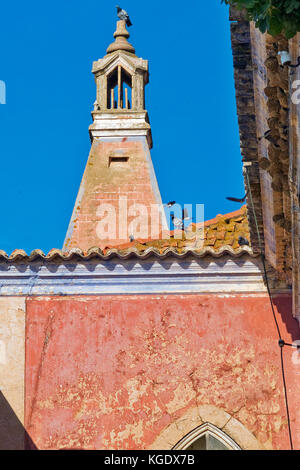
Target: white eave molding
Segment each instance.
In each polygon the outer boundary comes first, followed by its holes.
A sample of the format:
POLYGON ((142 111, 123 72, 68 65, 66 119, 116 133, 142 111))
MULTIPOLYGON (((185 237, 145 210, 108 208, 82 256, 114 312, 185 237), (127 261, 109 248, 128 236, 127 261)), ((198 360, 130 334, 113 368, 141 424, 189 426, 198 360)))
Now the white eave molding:
POLYGON ((198 258, 188 256, 182 259, 170 257, 159 259, 155 257, 144 259, 131 258, 127 259, 119 259, 115 257, 109 260, 90 259, 92 260, 60 261, 39 260, 27 262, 21 260, 16 262, 6 261, 0 261, 0 296, 84 295, 160 294, 239 293, 266 293, 259 259, 246 254, 237 258, 233 258, 228 255, 217 258, 210 257, 198 258))

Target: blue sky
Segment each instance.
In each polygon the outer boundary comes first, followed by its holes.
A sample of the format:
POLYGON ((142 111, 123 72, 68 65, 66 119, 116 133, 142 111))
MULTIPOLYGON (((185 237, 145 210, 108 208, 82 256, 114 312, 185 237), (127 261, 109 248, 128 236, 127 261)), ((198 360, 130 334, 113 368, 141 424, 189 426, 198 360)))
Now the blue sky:
MULTIPOLYGON (((5 81, 7 89, 7 105, 0 105, 0 138, 1 178, 0 193, 1 215, 0 248, 10 253, 14 248, 22 248, 29 252, 37 247, 47 251, 54 247, 61 248, 63 243, 90 148, 88 131, 95 94, 94 78, 91 72, 92 62, 105 55, 106 48, 112 41, 116 23, 115 0, 58 1, 44 2, 33 0, 27 2, 4 2, 1 9, 2 22, 0 31, 1 49, 0 80, 5 81)), ((136 54, 150 61, 150 83, 147 87, 146 104, 150 117, 154 142, 152 157, 163 201, 175 200, 182 204, 205 204, 205 218, 209 219, 220 213, 230 212, 239 208, 225 199, 227 195, 243 196, 242 170, 236 112, 228 9, 217 0, 207 2, 189 1, 142 2, 135 0, 127 0, 120 5, 129 12, 133 23, 130 42, 136 47, 136 54)))

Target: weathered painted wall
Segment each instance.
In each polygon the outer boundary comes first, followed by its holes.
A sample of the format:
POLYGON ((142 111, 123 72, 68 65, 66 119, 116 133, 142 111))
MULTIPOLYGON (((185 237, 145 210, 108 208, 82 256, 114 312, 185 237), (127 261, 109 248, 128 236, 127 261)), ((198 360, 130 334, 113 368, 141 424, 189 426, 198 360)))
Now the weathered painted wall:
POLYGON ((25 354, 25 298, 4 297, 0 297, 0 450, 19 449, 24 448, 24 376, 25 354))
MULTIPOLYGON (((26 371, 26 429, 39 449, 71 448, 94 449, 119 449, 170 448, 193 426, 207 420, 221 427, 243 448, 288 448, 288 436, 280 367, 280 353, 268 298, 265 294, 247 295, 209 295, 46 297, 27 299, 26 371)), ((292 363, 293 350, 285 348, 284 352, 295 447, 300 449, 300 411, 297 403, 300 390, 299 366, 292 363)), ((290 297, 276 297, 275 302, 284 339, 288 341, 299 339, 298 323, 291 316, 290 297)))

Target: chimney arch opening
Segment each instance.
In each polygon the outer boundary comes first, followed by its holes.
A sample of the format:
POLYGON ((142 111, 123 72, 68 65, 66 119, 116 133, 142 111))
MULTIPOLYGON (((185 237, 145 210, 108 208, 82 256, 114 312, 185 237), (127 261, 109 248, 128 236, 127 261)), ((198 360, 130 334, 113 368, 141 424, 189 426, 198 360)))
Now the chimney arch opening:
POLYGON ((115 109, 121 109, 128 110, 132 109, 132 76, 120 65, 111 72, 111 73, 107 78, 107 108, 112 110, 115 109))

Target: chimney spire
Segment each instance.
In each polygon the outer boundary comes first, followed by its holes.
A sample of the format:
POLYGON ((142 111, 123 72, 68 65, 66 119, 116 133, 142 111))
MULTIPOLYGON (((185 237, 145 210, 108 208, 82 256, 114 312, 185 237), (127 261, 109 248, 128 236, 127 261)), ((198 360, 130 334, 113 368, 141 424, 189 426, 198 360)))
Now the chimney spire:
POLYGON ((149 80, 148 61, 136 56, 134 48, 129 43, 125 19, 117 22, 117 30, 114 35, 116 41, 110 45, 105 56, 94 63, 93 68, 97 91, 97 97, 92 114, 93 123, 89 128, 92 144, 88 161, 75 205, 64 246, 65 250, 77 247, 86 250, 92 247, 116 246, 127 242, 133 237, 137 239, 158 238, 162 229, 166 228, 166 221, 162 209, 162 202, 150 154, 152 143, 151 128, 145 104, 145 87, 149 80))

